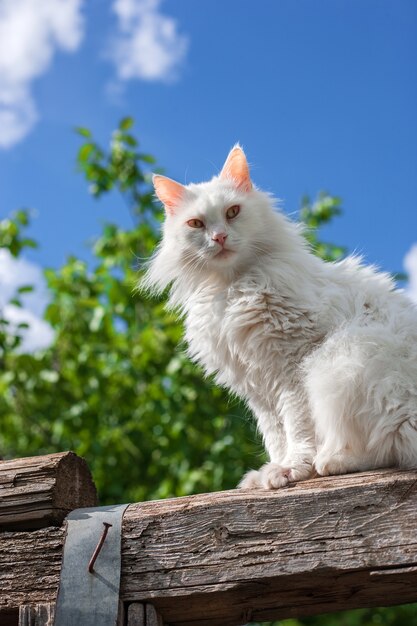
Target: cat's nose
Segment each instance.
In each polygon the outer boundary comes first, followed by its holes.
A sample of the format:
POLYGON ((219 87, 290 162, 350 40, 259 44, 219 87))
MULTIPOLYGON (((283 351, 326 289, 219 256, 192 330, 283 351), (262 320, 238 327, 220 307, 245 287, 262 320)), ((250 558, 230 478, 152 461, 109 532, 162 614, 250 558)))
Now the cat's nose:
POLYGON ((212 240, 217 242, 222 246, 224 246, 224 243, 228 235, 225 233, 214 233, 212 236, 212 240))

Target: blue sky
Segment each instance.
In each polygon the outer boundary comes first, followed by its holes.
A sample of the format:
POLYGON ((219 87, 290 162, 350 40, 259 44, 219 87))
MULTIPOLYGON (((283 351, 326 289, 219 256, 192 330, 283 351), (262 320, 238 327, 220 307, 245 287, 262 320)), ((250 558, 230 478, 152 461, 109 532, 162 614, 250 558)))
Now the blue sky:
MULTIPOLYGON (((74 125, 88 126, 104 144, 121 116, 134 115, 143 150, 153 153, 168 175, 182 182, 206 180, 219 170, 231 146, 239 140, 246 150, 255 183, 282 199, 287 213, 295 213, 302 195, 326 190, 343 198, 344 215, 324 232, 326 238, 365 255, 366 260, 388 271, 402 270, 404 257, 417 241, 417 2, 408 0, 79 0, 3 0, 0 22, 0 219, 19 206, 32 207, 37 211, 30 232, 42 245, 28 260, 44 266, 59 266, 71 252, 89 259, 86 243, 97 235, 104 220, 130 224, 126 208, 116 195, 104 202, 92 201, 74 163, 79 140, 73 132, 74 125)), ((417 247, 409 264, 417 268, 417 247)))

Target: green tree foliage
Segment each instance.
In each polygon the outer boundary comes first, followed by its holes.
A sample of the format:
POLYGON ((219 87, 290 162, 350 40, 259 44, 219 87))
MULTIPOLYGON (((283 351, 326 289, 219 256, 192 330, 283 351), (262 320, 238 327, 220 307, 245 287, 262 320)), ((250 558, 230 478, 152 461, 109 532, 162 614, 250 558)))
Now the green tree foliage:
MULTIPOLYGON (((4 457, 14 457, 72 449, 87 459, 100 493, 102 503, 141 500, 232 488, 249 467, 257 467, 266 459, 252 421, 243 405, 203 378, 202 372, 184 356, 181 323, 164 308, 164 299, 152 300, 135 290, 143 259, 149 257, 158 240, 162 211, 154 202, 150 178, 150 167, 155 168, 155 159, 142 151, 132 132, 133 120, 125 117, 113 135, 108 150, 95 143, 89 129, 77 129, 83 141, 78 153, 78 166, 89 185, 90 193, 97 198, 116 190, 129 206, 133 227, 125 230, 114 224, 105 225, 93 248, 93 267, 71 256, 62 268, 45 270, 51 300, 44 316, 55 332, 53 344, 47 349, 28 354, 22 351, 22 337, 26 324, 12 328, 0 311, 0 454, 4 457)), ((287 626, 326 626, 417 625, 415 606, 397 609, 364 611, 281 622, 287 626)), ((315 202, 303 199, 300 216, 306 227, 306 237, 317 254, 327 260, 339 259, 345 252, 344 248, 321 242, 318 229, 340 213, 340 199, 321 193, 315 202)), ((0 222, 0 246, 17 258, 36 243, 24 235, 29 219, 27 211, 19 211, 0 222)), ((24 286, 11 299, 15 306, 21 305, 21 295, 32 287, 24 286)))
POLYGON ((309 243, 313 252, 325 261, 337 261, 346 256, 347 248, 330 243, 323 242, 319 237, 319 229, 324 225, 332 221, 334 217, 341 215, 341 198, 321 192, 314 203, 311 203, 309 196, 303 197, 300 212, 300 221, 306 226, 305 236, 309 243))

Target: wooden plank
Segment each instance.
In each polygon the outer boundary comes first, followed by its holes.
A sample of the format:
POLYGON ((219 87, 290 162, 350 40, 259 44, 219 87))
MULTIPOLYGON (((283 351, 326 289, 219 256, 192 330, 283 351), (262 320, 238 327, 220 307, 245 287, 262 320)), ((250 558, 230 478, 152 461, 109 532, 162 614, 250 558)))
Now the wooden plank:
POLYGON ((0 461, 0 529, 27 529, 53 525, 60 525, 69 511, 81 507, 95 506, 97 502, 97 493, 86 462, 72 452, 63 453, 5 461, 0 461))
POLYGON ((127 619, 127 626, 146 626, 145 608, 145 604, 141 603, 133 603, 128 606, 127 619))
MULTIPOLYGON (((166 624, 173 626, 227 626, 369 606, 393 605, 417 600, 417 471, 382 470, 368 473, 313 479, 276 492, 260 491, 230 491, 131 505, 125 513, 123 529, 121 599, 126 603, 152 603, 166 624)), ((25 603, 53 602, 57 590, 64 529, 50 528, 26 533, 0 533, 0 614, 25 603)))
POLYGON ((37 604, 33 606, 24 605, 19 608, 19 626, 54 626, 55 604, 49 603, 51 604, 37 604))

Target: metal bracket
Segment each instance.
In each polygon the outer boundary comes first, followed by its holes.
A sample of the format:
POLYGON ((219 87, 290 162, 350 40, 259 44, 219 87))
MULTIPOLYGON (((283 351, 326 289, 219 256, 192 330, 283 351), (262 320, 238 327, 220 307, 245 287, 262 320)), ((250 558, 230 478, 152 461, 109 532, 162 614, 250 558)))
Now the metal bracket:
POLYGON ((121 562, 121 528, 123 515, 128 505, 121 505, 76 509, 67 516, 67 532, 64 547, 63 560, 55 616, 55 626, 116 626, 118 618, 121 562))

